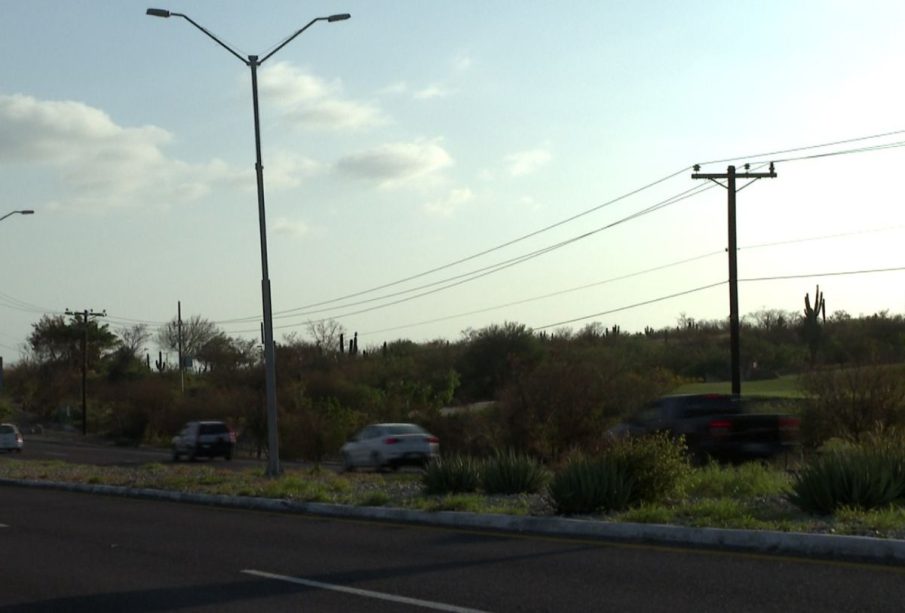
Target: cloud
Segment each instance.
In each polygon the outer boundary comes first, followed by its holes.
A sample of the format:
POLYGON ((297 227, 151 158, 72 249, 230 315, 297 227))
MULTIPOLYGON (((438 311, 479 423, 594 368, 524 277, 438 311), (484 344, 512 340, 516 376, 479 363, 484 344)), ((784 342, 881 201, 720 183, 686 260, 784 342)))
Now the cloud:
POLYGON ((413 97, 416 99, 429 99, 445 97, 451 94, 451 90, 439 85, 434 84, 413 93, 413 97))
POLYGON ((297 238, 302 237, 308 234, 310 230, 307 224, 301 221, 292 221, 284 217, 281 217, 276 219, 272 226, 273 233, 297 238))
POLYGON ((466 71, 473 65, 473 61, 471 57, 465 54, 461 54, 456 56, 453 60, 452 64, 455 71, 462 72, 466 71))
POLYGON ((449 218, 460 207, 473 199, 473 194, 469 188, 458 188, 452 190, 444 199, 427 203, 424 208, 428 213, 449 218))
POLYGON ((161 148, 173 139, 169 132, 153 125, 134 128, 119 126, 103 111, 75 101, 46 101, 23 95, 0 95, 0 161, 7 163, 39 163, 55 168, 66 192, 66 200, 50 204, 57 207, 98 209, 120 207, 175 204, 196 200, 209 193, 212 183, 229 179, 235 173, 224 161, 214 160, 206 164, 190 164, 166 157, 161 148))
POLYGON ((546 164, 552 159, 552 155, 545 149, 541 148, 536 148, 510 154, 504 158, 509 174, 513 176, 520 176, 533 173, 546 164))
POLYGON ((409 88, 407 83, 403 81, 397 81, 386 86, 382 88, 378 91, 378 94, 385 95, 394 95, 403 94, 407 92, 409 88))
POLYGON ((386 144, 341 158, 336 165, 337 170, 348 175, 378 183, 382 187, 393 187, 432 177, 453 163, 451 156, 435 142, 418 141, 386 144))
POLYGON ((290 63, 283 61, 262 69, 259 80, 259 87, 261 94, 283 111, 284 116, 301 127, 306 128, 345 130, 361 129, 386 123, 387 119, 379 108, 369 103, 347 100, 342 97, 342 83, 338 80, 328 82, 315 75, 301 71, 290 63))

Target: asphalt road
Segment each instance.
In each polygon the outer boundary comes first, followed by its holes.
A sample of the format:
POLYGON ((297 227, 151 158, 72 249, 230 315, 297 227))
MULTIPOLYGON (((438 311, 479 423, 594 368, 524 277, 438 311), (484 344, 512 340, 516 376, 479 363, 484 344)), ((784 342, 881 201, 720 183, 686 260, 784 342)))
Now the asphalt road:
POLYGON ((4 486, 0 490, 0 610, 5 611, 369 611, 441 610, 528 611, 895 611, 905 602, 905 569, 731 553, 506 535, 458 530, 326 519, 4 486))
MULTIPOLYGON (((0 462, 5 457, 26 460, 56 460, 72 463, 105 466, 134 466, 151 463, 172 462, 172 456, 168 450, 145 447, 125 447, 74 440, 65 440, 44 436, 26 435, 24 453, 0 456, 0 462)), ((259 466, 264 471, 266 460, 239 456, 230 461, 219 458, 210 459, 200 458, 198 463, 210 463, 218 467, 240 469, 259 466)), ((284 462, 288 466, 302 466, 302 463, 284 462)))

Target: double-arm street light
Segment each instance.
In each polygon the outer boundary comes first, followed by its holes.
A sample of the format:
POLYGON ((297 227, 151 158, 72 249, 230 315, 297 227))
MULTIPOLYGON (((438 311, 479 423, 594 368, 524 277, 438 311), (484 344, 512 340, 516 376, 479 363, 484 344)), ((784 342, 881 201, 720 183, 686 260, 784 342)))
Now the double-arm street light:
POLYGON ((16 210, 8 213, 0 217, 0 221, 1 221, 15 214, 30 215, 34 214, 34 210, 16 210))
POLYGON ((256 55, 249 55, 246 59, 203 27, 184 14, 161 9, 150 8, 146 10, 146 15, 165 18, 182 17, 250 68, 251 72, 256 158, 256 166, 258 207, 262 271, 262 293, 264 328, 265 384, 269 451, 268 455, 267 476, 277 476, 281 472, 279 460, 276 397, 275 364, 270 282, 269 278, 266 234, 263 171, 261 149, 257 79, 257 70, 260 65, 315 23, 319 21, 335 22, 351 18, 347 13, 315 18, 288 38, 261 59, 256 55))

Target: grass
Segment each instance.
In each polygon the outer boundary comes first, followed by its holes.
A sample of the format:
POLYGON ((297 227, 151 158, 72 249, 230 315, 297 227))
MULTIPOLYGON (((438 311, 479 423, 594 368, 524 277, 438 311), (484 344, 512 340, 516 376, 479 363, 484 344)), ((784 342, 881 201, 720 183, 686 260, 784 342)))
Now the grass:
MULTIPOLYGON (((268 479, 258 470, 234 471, 207 465, 175 464, 152 464, 136 467, 104 467, 70 464, 58 461, 28 461, 7 459, 0 464, 0 478, 44 480, 242 496, 255 496, 362 506, 389 506, 427 511, 455 511, 551 517, 554 513, 549 499, 542 494, 492 495, 465 493, 436 496, 425 495, 419 473, 390 475, 361 473, 339 475, 323 469, 289 470, 277 479, 268 479)), ((682 495, 656 504, 646 504, 607 514, 595 514, 594 518, 608 521, 855 535, 905 539, 905 507, 895 505, 870 511, 845 506, 828 517, 810 516, 800 511, 785 499, 792 477, 780 469, 755 463, 729 467, 712 464, 692 471, 682 495)))
MULTIPOLYGON (((746 396, 768 396, 790 398, 802 398, 806 396, 799 387, 797 375, 788 375, 772 379, 742 382, 742 393, 746 396)), ((682 394, 723 393, 727 394, 731 392, 731 382, 705 382, 703 383, 688 383, 677 388, 673 393, 682 394)))

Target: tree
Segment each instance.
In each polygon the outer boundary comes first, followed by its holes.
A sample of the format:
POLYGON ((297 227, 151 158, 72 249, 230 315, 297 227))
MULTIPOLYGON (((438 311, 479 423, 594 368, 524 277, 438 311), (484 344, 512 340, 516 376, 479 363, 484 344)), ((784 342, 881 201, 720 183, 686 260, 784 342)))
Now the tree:
MULTIPOLYGON (((198 315, 194 315, 182 321, 181 329, 182 345, 182 356, 188 356, 197 357, 204 346, 218 335, 223 334, 214 323, 198 315)), ((162 349, 170 351, 178 351, 180 334, 178 318, 174 318, 158 332, 157 342, 162 349)))
POLYGON ((233 371, 239 368, 250 366, 256 362, 256 349, 257 341, 253 339, 245 339, 229 337, 222 333, 217 333, 214 337, 207 341, 193 356, 196 360, 206 365, 204 369, 218 372, 223 371, 233 371))
POLYGON ((312 338, 316 345, 320 347, 325 353, 330 354, 341 352, 340 339, 345 333, 345 329, 342 324, 333 319, 324 319, 326 320, 308 321, 307 326, 308 333, 312 338))
POLYGON ((119 332, 121 346, 130 354, 137 359, 140 359, 141 355, 146 343, 150 339, 151 334, 146 324, 137 324, 120 329, 119 332))
POLYGON ((116 336, 109 331, 107 324, 100 324, 95 320, 90 320, 85 324, 77 320, 67 321, 63 315, 50 316, 44 315, 38 322, 32 325, 33 329, 28 338, 29 349, 34 359, 39 363, 62 364, 75 367, 82 363, 81 344, 84 335, 87 340, 86 357, 87 363, 96 363, 102 356, 116 345, 116 336))
POLYGON ((463 400, 491 400, 521 369, 530 368, 539 362, 543 355, 543 345, 526 325, 506 321, 502 326, 495 324, 477 331, 466 331, 466 348, 458 361, 458 371, 461 375, 463 400))

